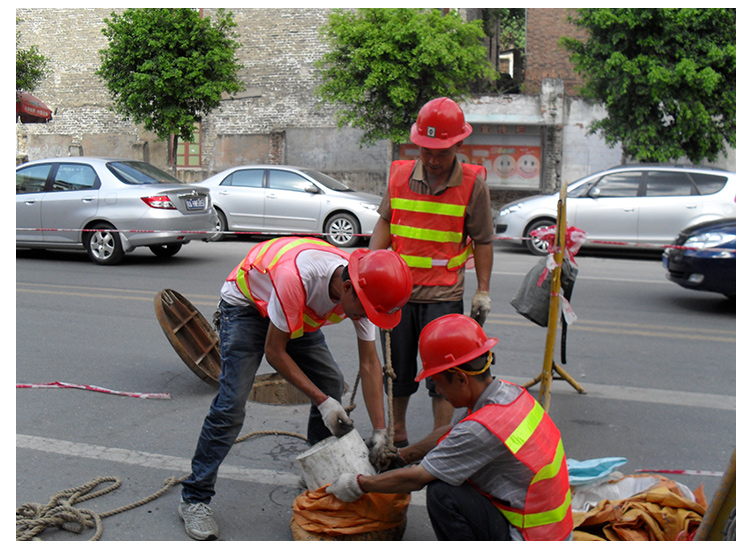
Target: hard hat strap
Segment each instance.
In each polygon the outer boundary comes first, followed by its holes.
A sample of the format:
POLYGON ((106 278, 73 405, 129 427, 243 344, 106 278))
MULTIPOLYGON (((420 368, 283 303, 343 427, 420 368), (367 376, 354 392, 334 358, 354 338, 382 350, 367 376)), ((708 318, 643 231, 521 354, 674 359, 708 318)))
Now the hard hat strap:
POLYGON ((489 350, 487 360, 482 369, 477 371, 471 371, 463 369, 459 367, 453 367, 448 370, 454 372, 459 371, 471 376, 479 375, 485 372, 489 367, 492 362, 493 357, 493 353, 489 350))

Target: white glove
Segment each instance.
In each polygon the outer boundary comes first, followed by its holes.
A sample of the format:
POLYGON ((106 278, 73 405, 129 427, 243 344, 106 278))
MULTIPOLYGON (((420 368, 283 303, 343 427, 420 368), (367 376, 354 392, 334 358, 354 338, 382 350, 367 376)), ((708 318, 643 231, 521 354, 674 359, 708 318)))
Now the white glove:
POLYGON ((357 479, 360 475, 349 473, 344 473, 337 480, 326 488, 326 492, 333 495, 342 501, 347 502, 353 502, 362 497, 365 493, 361 488, 357 479))
POLYGON ((338 401, 329 396, 322 403, 317 406, 321 414, 324 423, 334 436, 339 437, 343 436, 349 432, 354 428, 354 423, 349 417, 344 409, 338 401))
POLYGON ((372 435, 367 443, 369 450, 369 460, 374 466, 379 467, 386 462, 383 456, 387 442, 386 429, 374 429, 372 435))
POLYGON ((476 291, 472 299, 471 312, 470 317, 475 319, 482 327, 491 309, 491 299, 488 291, 476 291))

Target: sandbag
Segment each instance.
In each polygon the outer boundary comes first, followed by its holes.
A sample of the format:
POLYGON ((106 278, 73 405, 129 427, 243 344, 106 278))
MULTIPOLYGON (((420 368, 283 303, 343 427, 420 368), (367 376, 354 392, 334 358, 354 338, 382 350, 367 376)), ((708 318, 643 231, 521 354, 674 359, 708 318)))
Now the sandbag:
POLYGON ((378 532, 395 528, 406 522, 406 513, 410 498, 410 494, 389 494, 367 493, 361 498, 351 503, 344 502, 326 492, 327 485, 312 492, 308 490, 296 498, 293 504, 293 521, 306 532, 334 535, 348 535, 378 532))

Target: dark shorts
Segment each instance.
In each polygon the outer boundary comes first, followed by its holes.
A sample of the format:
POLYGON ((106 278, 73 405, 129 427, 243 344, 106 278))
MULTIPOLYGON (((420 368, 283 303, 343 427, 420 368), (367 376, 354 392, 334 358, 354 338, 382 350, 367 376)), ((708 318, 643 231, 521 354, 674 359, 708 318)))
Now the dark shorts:
MULTIPOLYGON (((456 301, 429 303, 415 303, 409 302, 401 309, 402 315, 399 325, 391 330, 390 347, 391 361, 396 377, 393 383, 393 397, 407 397, 417 392, 419 385, 414 379, 421 368, 421 361, 418 354, 418 348, 419 336, 423 328, 431 321, 445 315, 454 313, 463 314, 463 300, 456 301)), ((381 330, 381 340, 384 362, 387 363, 386 332, 381 330)), ((426 384, 431 397, 437 396, 432 378, 426 378, 426 384)), ((384 382, 388 382, 384 376, 384 382)))

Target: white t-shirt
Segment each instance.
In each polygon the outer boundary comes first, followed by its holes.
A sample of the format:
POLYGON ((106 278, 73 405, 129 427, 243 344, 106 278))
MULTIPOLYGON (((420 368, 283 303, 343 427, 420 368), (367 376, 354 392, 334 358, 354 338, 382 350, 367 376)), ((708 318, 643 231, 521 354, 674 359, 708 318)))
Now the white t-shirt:
MULTIPOLYGON (((296 265, 306 293, 306 305, 320 316, 325 316, 338 305, 331 300, 329 293, 329 283, 336 269, 348 263, 338 254, 313 249, 301 252, 296 258, 296 265)), ((288 324, 282 310, 280 302, 273 287, 270 277, 255 270, 251 270, 248 275, 248 282, 254 294, 268 303, 268 316, 271 322, 282 331, 289 332, 288 324)), ((233 281, 225 281, 221 291, 221 298, 232 305, 246 305, 253 304, 241 292, 233 281)), ((365 341, 374 341, 376 337, 376 327, 371 321, 364 317, 358 320, 352 320, 358 339, 365 341)))

